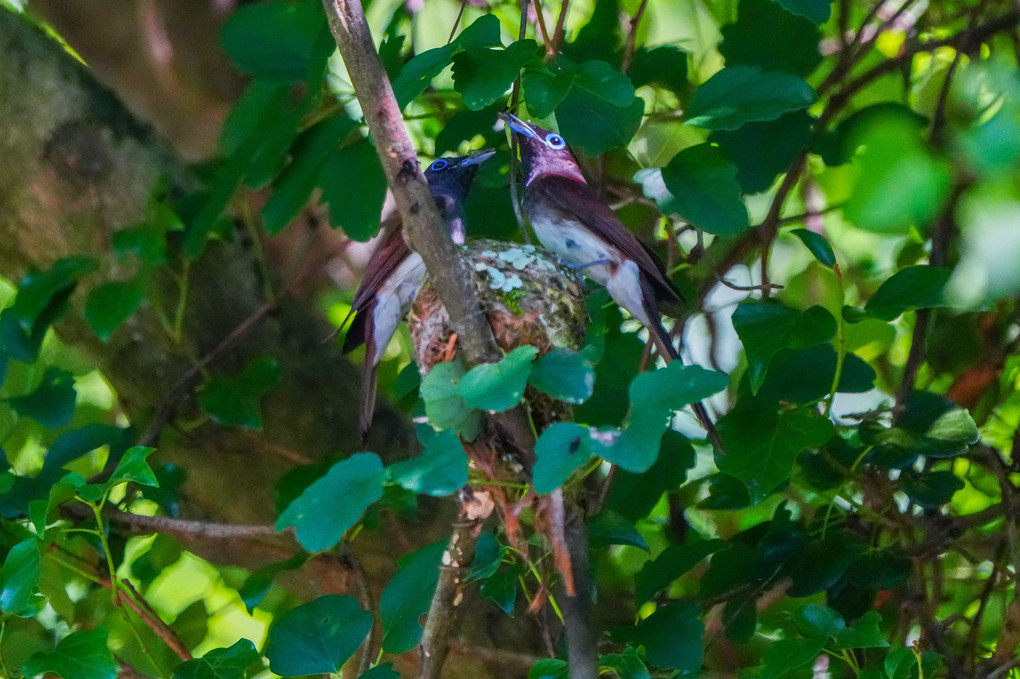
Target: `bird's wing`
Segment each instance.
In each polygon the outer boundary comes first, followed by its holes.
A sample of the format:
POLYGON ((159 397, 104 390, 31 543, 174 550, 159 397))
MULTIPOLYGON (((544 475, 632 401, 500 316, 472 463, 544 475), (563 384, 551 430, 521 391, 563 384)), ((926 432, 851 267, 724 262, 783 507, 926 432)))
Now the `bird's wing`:
POLYGON ((352 311, 359 311, 367 307, 387 280, 411 253, 410 249, 404 241, 401 228, 392 231, 372 257, 365 271, 365 275, 355 294, 352 304, 352 311))
POLYGON ((622 223, 612 210, 586 185, 566 176, 554 175, 545 175, 528 186, 530 200, 543 202, 581 222, 596 236, 617 249, 637 264, 640 271, 650 281, 662 300, 679 302, 683 299, 681 293, 667 276, 664 266, 657 256, 628 229, 622 223))

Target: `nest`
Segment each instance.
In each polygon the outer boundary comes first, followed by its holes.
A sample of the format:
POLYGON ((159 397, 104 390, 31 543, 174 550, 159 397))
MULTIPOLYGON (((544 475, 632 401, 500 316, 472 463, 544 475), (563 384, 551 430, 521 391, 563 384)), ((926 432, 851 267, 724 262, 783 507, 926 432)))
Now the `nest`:
MULTIPOLYGON (((555 255, 538 247, 478 239, 464 246, 466 256, 473 265, 475 273, 473 284, 480 298, 497 343, 505 353, 524 345, 536 346, 540 356, 559 346, 578 350, 583 341, 587 317, 583 284, 575 271, 561 264, 555 255)), ((429 274, 422 283, 415 298, 409 321, 416 362, 423 375, 427 375, 435 364, 453 359, 457 348, 448 313, 436 294, 429 274)))
MULTIPOLYGON (((478 239, 464 246, 466 256, 474 267, 473 285, 480 298, 496 342, 505 353, 524 345, 536 346, 540 357, 555 348, 579 349, 584 339, 587 316, 582 279, 574 270, 563 265, 554 254, 533 246, 478 239)), ((437 363, 454 359, 458 349, 455 335, 450 325, 449 316, 427 275, 416 295, 409 320, 409 325, 416 362, 422 375, 428 374, 437 363)), ((536 430, 540 432, 553 422, 571 419, 572 407, 529 387, 525 394, 536 430)))

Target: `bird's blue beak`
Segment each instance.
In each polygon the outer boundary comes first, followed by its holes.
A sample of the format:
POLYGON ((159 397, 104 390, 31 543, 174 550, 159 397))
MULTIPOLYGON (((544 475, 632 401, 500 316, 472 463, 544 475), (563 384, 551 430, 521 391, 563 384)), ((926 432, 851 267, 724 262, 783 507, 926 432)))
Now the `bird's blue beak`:
POLYGON ((484 150, 472 155, 463 161, 461 162, 461 166, 480 165, 487 161, 489 159, 495 154, 495 150, 484 150))
POLYGON ((540 138, 536 131, 529 125, 514 115, 506 112, 502 112, 497 114, 513 132, 531 138, 536 139, 540 138))

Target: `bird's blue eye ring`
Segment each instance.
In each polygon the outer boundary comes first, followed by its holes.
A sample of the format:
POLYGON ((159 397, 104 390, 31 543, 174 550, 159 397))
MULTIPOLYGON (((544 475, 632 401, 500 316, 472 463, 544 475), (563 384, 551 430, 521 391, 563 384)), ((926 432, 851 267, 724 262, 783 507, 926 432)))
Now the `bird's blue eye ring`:
POLYGON ((437 159, 430 165, 429 169, 433 171, 439 171, 445 169, 449 164, 447 160, 443 159, 437 159))
POLYGON ((563 149, 566 145, 564 139, 559 135, 554 133, 547 136, 545 140, 546 144, 551 148, 555 150, 563 149))

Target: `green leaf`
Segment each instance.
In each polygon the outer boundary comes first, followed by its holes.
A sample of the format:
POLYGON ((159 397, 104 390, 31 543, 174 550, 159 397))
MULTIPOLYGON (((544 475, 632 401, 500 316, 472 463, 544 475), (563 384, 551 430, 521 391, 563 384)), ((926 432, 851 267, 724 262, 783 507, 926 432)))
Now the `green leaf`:
POLYGON ((732 319, 733 326, 744 347, 748 363, 748 375, 752 393, 756 393, 765 380, 770 362, 777 352, 784 348, 803 348, 828 341, 835 335, 837 327, 836 319, 823 307, 815 306, 803 312, 773 300, 769 299, 739 304, 733 314, 732 319))
POLYGON ((899 271, 884 282, 863 308, 868 315, 889 322, 908 310, 946 306, 944 291, 952 272, 947 269, 930 266, 913 266, 899 271))
POLYGON ((465 582, 469 582, 490 577, 498 570, 509 549, 506 545, 501 545, 491 532, 482 532, 476 545, 474 559, 465 582))
POLYGON ((84 310, 86 320, 102 341, 107 340, 116 328, 134 313, 142 303, 145 293, 145 281, 142 276, 130 281, 111 281, 98 286, 89 294, 84 310))
POLYGON ((124 437, 125 431, 113 426, 97 424, 90 424, 79 428, 68 431, 57 438, 50 447, 43 461, 43 467, 40 477, 52 478, 53 474, 60 474, 59 470, 69 463, 92 451, 105 445, 112 446, 124 437))
POLYGON ((632 406, 623 430, 617 440, 609 445, 601 445, 601 455, 628 472, 640 473, 648 469, 657 459, 662 436, 672 413, 726 388, 729 382, 727 375, 695 366, 685 366, 677 361, 662 369, 641 373, 632 381, 629 393, 632 406))
POLYGON ((687 437, 669 428, 664 433, 660 443, 660 451, 655 463, 647 471, 637 474, 618 469, 605 504, 607 508, 634 522, 647 516, 657 503, 664 492, 680 487, 686 479, 688 471, 696 465, 696 451, 687 437))
POLYGON ((563 660, 552 658, 544 658, 535 662, 530 669, 528 675, 528 679, 565 679, 569 676, 567 663, 563 660))
POLYGON ((720 53, 730 67, 740 64, 759 66, 765 71, 784 71, 803 77, 812 72, 821 61, 818 45, 821 32, 812 22, 802 17, 792 15, 773 0, 740 0, 737 22, 720 29, 723 39, 719 46, 720 53))
POLYGON ((759 67, 742 65, 724 68, 703 84, 695 91, 685 112, 688 124, 713 130, 734 130, 750 122, 775 120, 785 113, 805 109, 817 99, 813 89, 798 76, 778 71, 762 71, 759 67))
POLYGON ((962 490, 965 486, 964 482, 950 470, 921 472, 915 475, 900 474, 899 482, 900 488, 911 500, 925 509, 934 510, 950 502, 957 491, 962 490))
POLYGON ((915 226, 926 226, 936 217, 948 195, 952 180, 950 163, 930 152, 921 134, 922 127, 914 117, 909 117, 899 110, 884 110, 876 113, 860 125, 861 129, 850 136, 850 142, 864 148, 853 161, 858 174, 853 192, 844 207, 844 215, 859 228, 879 233, 906 234, 915 226), (888 191, 889 186, 897 186, 897 191, 888 191))
POLYGON ((590 548, 595 549, 612 545, 623 545, 632 546, 647 552, 649 548, 647 542, 632 522, 609 510, 603 510, 588 521, 588 536, 590 548))
POLYGON ((494 14, 483 14, 469 26, 452 42, 442 47, 428 50, 417 55, 404 65, 399 75, 391 84, 401 110, 426 89, 434 78, 440 74, 452 61, 455 55, 463 49, 493 47, 500 47, 500 21, 494 14))
POLYGON ((886 648, 890 646, 880 631, 881 616, 877 611, 872 610, 867 612, 849 628, 835 631, 836 649, 886 648))
POLYGON ((736 178, 742 191, 748 194, 758 193, 768 189, 779 174, 784 173, 796 157, 810 146, 812 141, 811 129, 815 119, 805 111, 796 111, 782 115, 774 121, 748 123, 736 130, 718 130, 709 135, 709 141, 718 145, 727 158, 736 165, 736 178))
POLYGON ((383 663, 372 668, 359 676, 359 679, 400 679, 399 673, 394 670, 392 663, 383 663))
POLYGON ((342 228, 347 235, 355 240, 363 242, 374 236, 378 231, 381 212, 387 188, 386 181, 376 150, 368 140, 364 139, 329 156, 323 166, 318 181, 324 202, 328 202, 331 223, 342 228), (357 187, 356 194, 352 192, 352 187, 357 187))
POLYGON ((628 74, 635 88, 647 85, 657 85, 679 94, 684 93, 689 86, 687 78, 687 53, 677 47, 668 45, 654 48, 640 47, 634 53, 632 62, 628 74))
POLYGON ((35 653, 25 663, 23 670, 25 676, 31 676, 52 673, 63 679, 115 679, 119 670, 108 645, 108 631, 104 626, 96 629, 73 632, 59 642, 53 650, 35 653))
POLYGON ((49 429, 55 429, 70 423, 74 416, 77 396, 72 375, 58 368, 48 367, 44 373, 41 384, 30 394, 8 399, 8 405, 18 414, 30 417, 49 429))
POLYGON ((704 649, 702 643, 704 627, 699 619, 700 609, 696 604, 686 601, 679 601, 659 608, 649 616, 632 627, 615 630, 612 635, 615 640, 643 645, 645 649, 645 658, 649 664, 660 668, 695 672, 701 669, 704 649))
POLYGON ((428 609, 438 580, 442 556, 446 549, 446 541, 440 541, 399 559, 400 569, 386 587, 380 598, 380 616, 383 628, 382 649, 389 653, 405 653, 419 644, 423 630, 418 620, 428 609))
POLYGON ((794 620, 799 631, 809 638, 816 638, 823 639, 834 638, 838 632, 846 629, 844 618, 839 612, 825 606, 810 603, 804 605, 794 613, 794 620))
POLYGON ((585 356, 569 348, 556 348, 536 360, 533 364, 528 382, 538 390, 557 399, 578 405, 590 398, 594 390, 595 376, 591 361, 585 356))
POLYGON ((33 333, 41 326, 48 326, 64 309, 67 299, 81 277, 95 269, 98 265, 94 259, 85 257, 73 257, 57 260, 49 270, 41 272, 35 271, 26 274, 21 280, 15 301, 10 310, 23 330, 28 333, 33 333))
POLYGON ((208 651, 201 658, 197 658, 184 662, 174 670, 173 679, 245 679, 246 669, 260 660, 260 655, 252 642, 247 639, 241 639, 228 648, 219 648, 208 651))
POLYGON ((972 444, 978 440, 979 434, 976 424, 968 412, 946 397, 938 394, 920 391, 911 393, 907 398, 903 412, 896 427, 886 428, 877 423, 860 427, 861 441, 873 447, 867 461, 892 467, 904 467, 919 455, 935 458, 948 458, 962 454, 972 444), (889 459, 900 460, 895 464, 888 464, 889 459))
POLYGON ((621 654, 606 654, 600 658, 600 667, 608 669, 614 673, 620 679, 650 679, 650 675, 636 648, 629 646, 621 654))
POLYGON ((502 50, 492 49, 472 49, 461 52, 453 57, 453 76, 455 89, 462 94, 465 105, 470 110, 479 110, 500 99, 510 88, 519 75, 523 67, 536 58, 540 51, 534 40, 527 39, 514 42, 502 50))
POLYGON ((501 571, 494 574, 483 581, 479 590, 483 597, 490 600, 508 615, 512 616, 517 596, 517 582, 520 575, 511 571, 506 572, 501 571))
POLYGON ((38 592, 39 581, 41 573, 40 544, 36 537, 30 537, 16 544, 9 550, 0 573, 0 610, 7 614, 25 618, 32 617, 38 613, 44 603, 38 592))
POLYGON ((274 562, 252 573, 238 590, 239 595, 250 615, 269 592, 273 582, 280 573, 299 568, 307 562, 309 555, 299 552, 285 561, 274 562))
POLYGON ((535 445, 536 462, 533 470, 534 490, 540 494, 547 494, 552 492, 566 481, 574 470, 587 462, 598 449, 590 437, 588 427, 573 423, 559 422, 552 425, 542 433, 535 445))
POLYGON ((283 0, 272 0, 268 2, 242 6, 232 13, 221 31, 221 39, 226 52, 243 71, 259 78, 289 83, 304 79, 316 61, 324 61, 334 47, 329 32, 325 15, 318 3, 312 1, 290 2, 283 0))
POLYGON ((291 150, 292 161, 274 181, 272 193, 262 208, 261 213, 264 228, 271 236, 281 232, 306 205, 320 180, 320 175, 328 158, 333 155, 356 126, 354 122, 345 116, 334 116, 311 127, 298 137, 291 150))
POLYGON ((772 641, 766 648, 762 656, 763 665, 757 675, 761 679, 777 679, 796 669, 813 662, 822 651, 825 643, 823 639, 813 638, 806 639, 784 639, 772 641))
MULTIPOLYGON (((758 397, 775 402, 810 403, 826 396, 831 390, 837 367, 837 352, 831 344, 825 343, 802 349, 785 348, 779 351, 771 361, 768 374, 758 393, 758 397)), ((854 354, 849 353, 844 356, 843 369, 835 391, 842 393, 862 393, 873 389, 876 376, 875 370, 854 354)))
POLYGON ((532 362, 538 350, 532 346, 522 346, 513 350, 497 363, 476 366, 460 379, 457 392, 468 407, 489 411, 504 411, 519 403, 524 393, 532 362))
POLYGON ((719 470, 740 479, 747 487, 752 503, 757 504, 789 478, 794 461, 803 449, 824 444, 832 436, 833 424, 810 408, 776 412, 775 407, 751 400, 741 402, 729 413, 716 424, 726 452, 716 460, 719 470))
POLYGON ((387 475, 378 456, 372 453, 358 453, 334 465, 326 475, 310 485, 281 513, 276 523, 276 530, 281 531, 290 526, 295 526, 298 542, 310 552, 322 551, 337 544, 345 532, 355 524, 367 508, 382 496, 383 484, 387 475), (343 498, 343 502, 337 502, 337 498, 343 498))
MULTIPOLYGON (((480 425, 480 414, 468 407, 459 393, 458 386, 465 373, 462 365, 455 361, 438 363, 422 380, 421 392, 429 422, 435 428, 457 432, 477 432, 480 425)), ((474 436, 465 436, 469 440, 474 436)))
POLYGON ((586 61, 578 66, 570 91, 557 106, 555 111, 560 133, 574 146, 594 155, 603 153, 612 148, 628 144, 639 128, 644 110, 644 101, 636 96, 633 85, 629 79, 604 61, 586 61))
POLYGON ((910 575, 912 565, 910 558, 886 549, 875 549, 856 556, 848 567, 848 572, 851 582, 864 589, 879 590, 893 589, 904 583, 910 575))
POLYGON ((719 149, 709 144, 701 144, 683 150, 673 158, 666 167, 640 170, 633 179, 642 184, 644 194, 655 200, 663 214, 676 213, 699 229, 719 235, 732 235, 746 229, 749 224, 747 211, 740 197, 740 187, 736 178, 736 168, 719 149))
POLYGON ((275 386, 280 379, 278 362, 273 357, 265 356, 253 361, 238 375, 211 379, 199 393, 199 401, 204 411, 221 424, 240 426, 256 430, 261 429, 262 423, 260 402, 263 395, 275 386))
POLYGON ((828 21, 830 14, 830 10, 831 0, 773 0, 778 4, 793 13, 806 17, 816 24, 822 24, 828 21))
POLYGON ((553 72, 546 64, 535 64, 525 69, 522 75, 522 87, 528 111, 533 115, 539 118, 545 118, 551 115, 555 109, 571 91, 576 74, 576 69, 572 67, 563 67, 553 72))
POLYGON ((656 593, 666 588, 673 582, 692 569, 704 559, 727 546, 726 541, 713 539, 696 541, 668 547, 654 559, 646 562, 635 578, 635 600, 639 605, 647 602, 656 593))
POLYGON ((270 662, 270 670, 283 677, 339 672, 346 660, 350 658, 367 636, 372 626, 372 614, 361 609, 357 601, 351 597, 332 594, 321 597, 291 610, 278 619, 271 629, 264 653, 270 662))
POLYGON ((801 228, 792 230, 790 233, 798 238, 818 261, 825 266, 832 267, 836 265, 836 260, 835 255, 830 245, 824 236, 809 230, 801 228))
POLYGON ((418 438, 424 447, 422 454, 415 458, 390 465, 389 470, 391 477, 404 488, 413 492, 439 497, 450 495, 465 485, 468 480, 468 458, 456 434, 450 431, 436 432, 430 425, 419 425, 417 429, 418 438))
POLYGON ((134 446, 126 451, 110 477, 106 482, 106 487, 111 487, 120 483, 131 482, 146 486, 158 486, 158 481, 145 459, 156 449, 150 447, 134 446))

